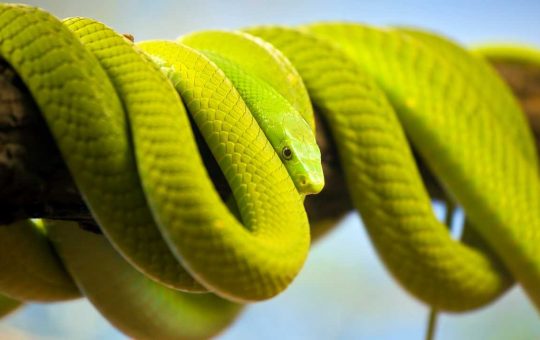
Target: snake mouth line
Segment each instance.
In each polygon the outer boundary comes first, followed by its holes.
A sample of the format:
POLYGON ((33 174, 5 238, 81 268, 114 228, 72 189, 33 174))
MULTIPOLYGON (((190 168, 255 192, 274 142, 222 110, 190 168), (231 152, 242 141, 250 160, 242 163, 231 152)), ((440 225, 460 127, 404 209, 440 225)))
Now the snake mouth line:
POLYGON ((383 29, 352 23, 320 23, 294 28, 269 26, 247 29, 243 33, 214 31, 192 33, 175 41, 158 40, 137 42, 94 20, 80 17, 61 22, 48 13, 32 7, 0 4, 0 55, 18 73, 42 115, 80 193, 103 233, 90 232, 69 222, 46 222, 39 233, 29 224, 17 234, 0 229, 0 314, 20 304, 3 298, 10 295, 22 301, 67 299, 80 295, 88 298, 113 325, 134 338, 207 338, 221 331, 236 318, 244 304, 269 299, 281 293, 291 284, 303 266, 310 248, 310 226, 304 204, 305 195, 316 195, 324 189, 325 179, 314 133, 313 106, 323 119, 339 156, 338 174, 343 175, 348 192, 342 193, 357 209, 381 260, 404 289, 436 310, 459 312, 479 308, 502 296, 515 281, 522 286, 536 308, 540 302, 540 184, 537 155, 531 134, 511 93, 486 62, 441 36, 405 28, 383 29), (465 211, 464 242, 456 242, 434 214, 407 137, 439 180, 465 211), (228 207, 207 168, 212 161, 236 201, 228 207), (265 115, 291 114, 277 119, 265 115))

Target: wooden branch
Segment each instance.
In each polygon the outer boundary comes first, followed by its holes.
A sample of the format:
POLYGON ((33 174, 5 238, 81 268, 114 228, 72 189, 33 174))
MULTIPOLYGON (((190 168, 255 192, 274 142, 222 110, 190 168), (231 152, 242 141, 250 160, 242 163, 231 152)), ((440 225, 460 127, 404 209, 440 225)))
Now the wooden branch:
POLYGON ((0 61, 0 224, 9 223, 19 219, 44 217, 56 219, 77 220, 87 222, 92 220, 61 158, 58 150, 40 114, 27 89, 11 68, 4 61, 0 61))
POLYGON ((527 65, 515 63, 498 61, 493 63, 493 65, 499 73, 506 81, 513 91, 516 96, 520 101, 522 107, 527 115, 532 130, 536 140, 537 150, 540 150, 540 67, 533 65, 527 65))
MULTIPOLYGON (((0 225, 27 218, 46 218, 78 221, 91 228, 96 228, 92 218, 71 178, 55 144, 28 90, 7 63, 0 60, 0 225)), ((317 140, 321 149, 326 182, 325 188, 319 195, 306 197, 306 207, 315 237, 322 234, 347 212, 352 210, 352 206, 333 142, 325 125, 318 119, 317 140)), ((526 111, 536 137, 537 145, 540 145, 540 70, 517 65, 497 64, 497 68, 519 97, 526 111)), ((220 170, 200 135, 196 132, 197 141, 204 161, 217 189, 223 197, 228 196, 230 190, 220 170)), ((421 161, 417 161, 431 197, 442 199, 445 195, 443 190, 421 161)))

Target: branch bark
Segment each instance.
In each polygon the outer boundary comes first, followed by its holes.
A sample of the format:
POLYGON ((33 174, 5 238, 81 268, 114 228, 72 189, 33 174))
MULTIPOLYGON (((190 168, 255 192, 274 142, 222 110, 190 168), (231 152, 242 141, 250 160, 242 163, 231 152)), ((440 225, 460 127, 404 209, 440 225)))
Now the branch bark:
MULTIPOLYGON (((27 218, 45 218, 77 221, 92 228, 96 226, 66 167, 41 115, 28 90, 17 75, 5 61, 0 61, 0 225, 27 218)), ((318 120, 317 140, 321 149, 326 182, 325 188, 319 195, 306 197, 306 207, 315 237, 322 234, 347 212, 353 209, 340 166, 337 153, 327 128, 322 121, 318 120)), ((520 100, 527 114, 536 138, 537 146, 540 146, 540 69, 505 63, 499 63, 494 66, 508 82, 520 100)), ((217 189, 224 198, 230 191, 222 174, 200 135, 196 133, 197 141, 204 161, 217 189)), ((443 199, 445 195, 443 190, 421 161, 417 158, 420 170, 429 192, 434 198, 443 199)))

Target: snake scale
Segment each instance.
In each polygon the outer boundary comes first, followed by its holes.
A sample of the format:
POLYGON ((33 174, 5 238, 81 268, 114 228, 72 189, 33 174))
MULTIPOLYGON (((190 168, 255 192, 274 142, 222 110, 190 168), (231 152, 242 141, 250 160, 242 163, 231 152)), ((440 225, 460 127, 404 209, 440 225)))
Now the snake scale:
POLYGON ((196 32, 172 41, 133 42, 103 24, 88 18, 72 18, 61 21, 39 9, 20 5, 0 4, 0 55, 14 68, 34 98, 85 201, 103 234, 88 232, 67 221, 20 221, 0 228, 0 314, 8 313, 21 302, 70 300, 85 295, 115 327, 136 338, 205 338, 222 331, 238 314, 245 303, 266 300, 280 293, 293 281, 305 261, 310 245, 309 225, 303 205, 305 197, 323 189, 319 150, 315 142, 314 110, 330 130, 355 208, 360 212, 371 239, 388 270, 409 293, 440 311, 465 311, 483 306, 503 294, 516 281, 523 287, 532 303, 540 310, 540 183, 533 137, 514 96, 485 61, 444 38, 425 32, 404 28, 381 29, 353 23, 319 23, 294 28, 263 26, 232 32, 196 32), (449 194, 466 211, 467 223, 463 243, 452 239, 445 226, 436 218, 411 152, 412 144, 449 194), (216 191, 199 154, 192 127, 199 130, 232 190, 232 196, 224 201, 216 191))

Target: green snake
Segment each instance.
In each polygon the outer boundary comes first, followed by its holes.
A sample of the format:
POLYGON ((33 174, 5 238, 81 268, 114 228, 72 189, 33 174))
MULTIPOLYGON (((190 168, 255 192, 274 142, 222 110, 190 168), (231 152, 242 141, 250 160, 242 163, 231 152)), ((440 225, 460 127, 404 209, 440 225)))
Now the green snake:
POLYGON ((322 23, 293 28, 266 26, 247 29, 242 32, 197 32, 172 41, 132 42, 101 23, 87 18, 72 18, 61 21, 41 10, 27 6, 0 4, 0 55, 14 68, 34 98, 82 196, 104 235, 83 230, 70 222, 19 222, 0 228, 0 290, 6 297, 6 313, 22 301, 61 301, 85 295, 114 326, 136 338, 206 338, 221 331, 240 313, 242 303, 266 300, 282 292, 294 279, 305 261, 310 245, 309 225, 303 205, 305 195, 319 192, 324 187, 312 107, 329 127, 355 208, 360 212, 371 239, 389 271, 407 291, 438 310, 465 311, 485 305, 504 293, 514 280, 524 288, 532 303, 540 310, 540 185, 536 152, 528 125, 513 95, 486 62, 440 36, 404 28, 380 29, 353 23, 322 23), (463 243, 453 240, 443 224, 434 216, 430 199, 422 183, 409 143, 413 145, 449 194, 466 211, 468 236, 463 243), (205 168, 191 127, 198 129, 231 188, 232 196, 224 204, 205 168))

